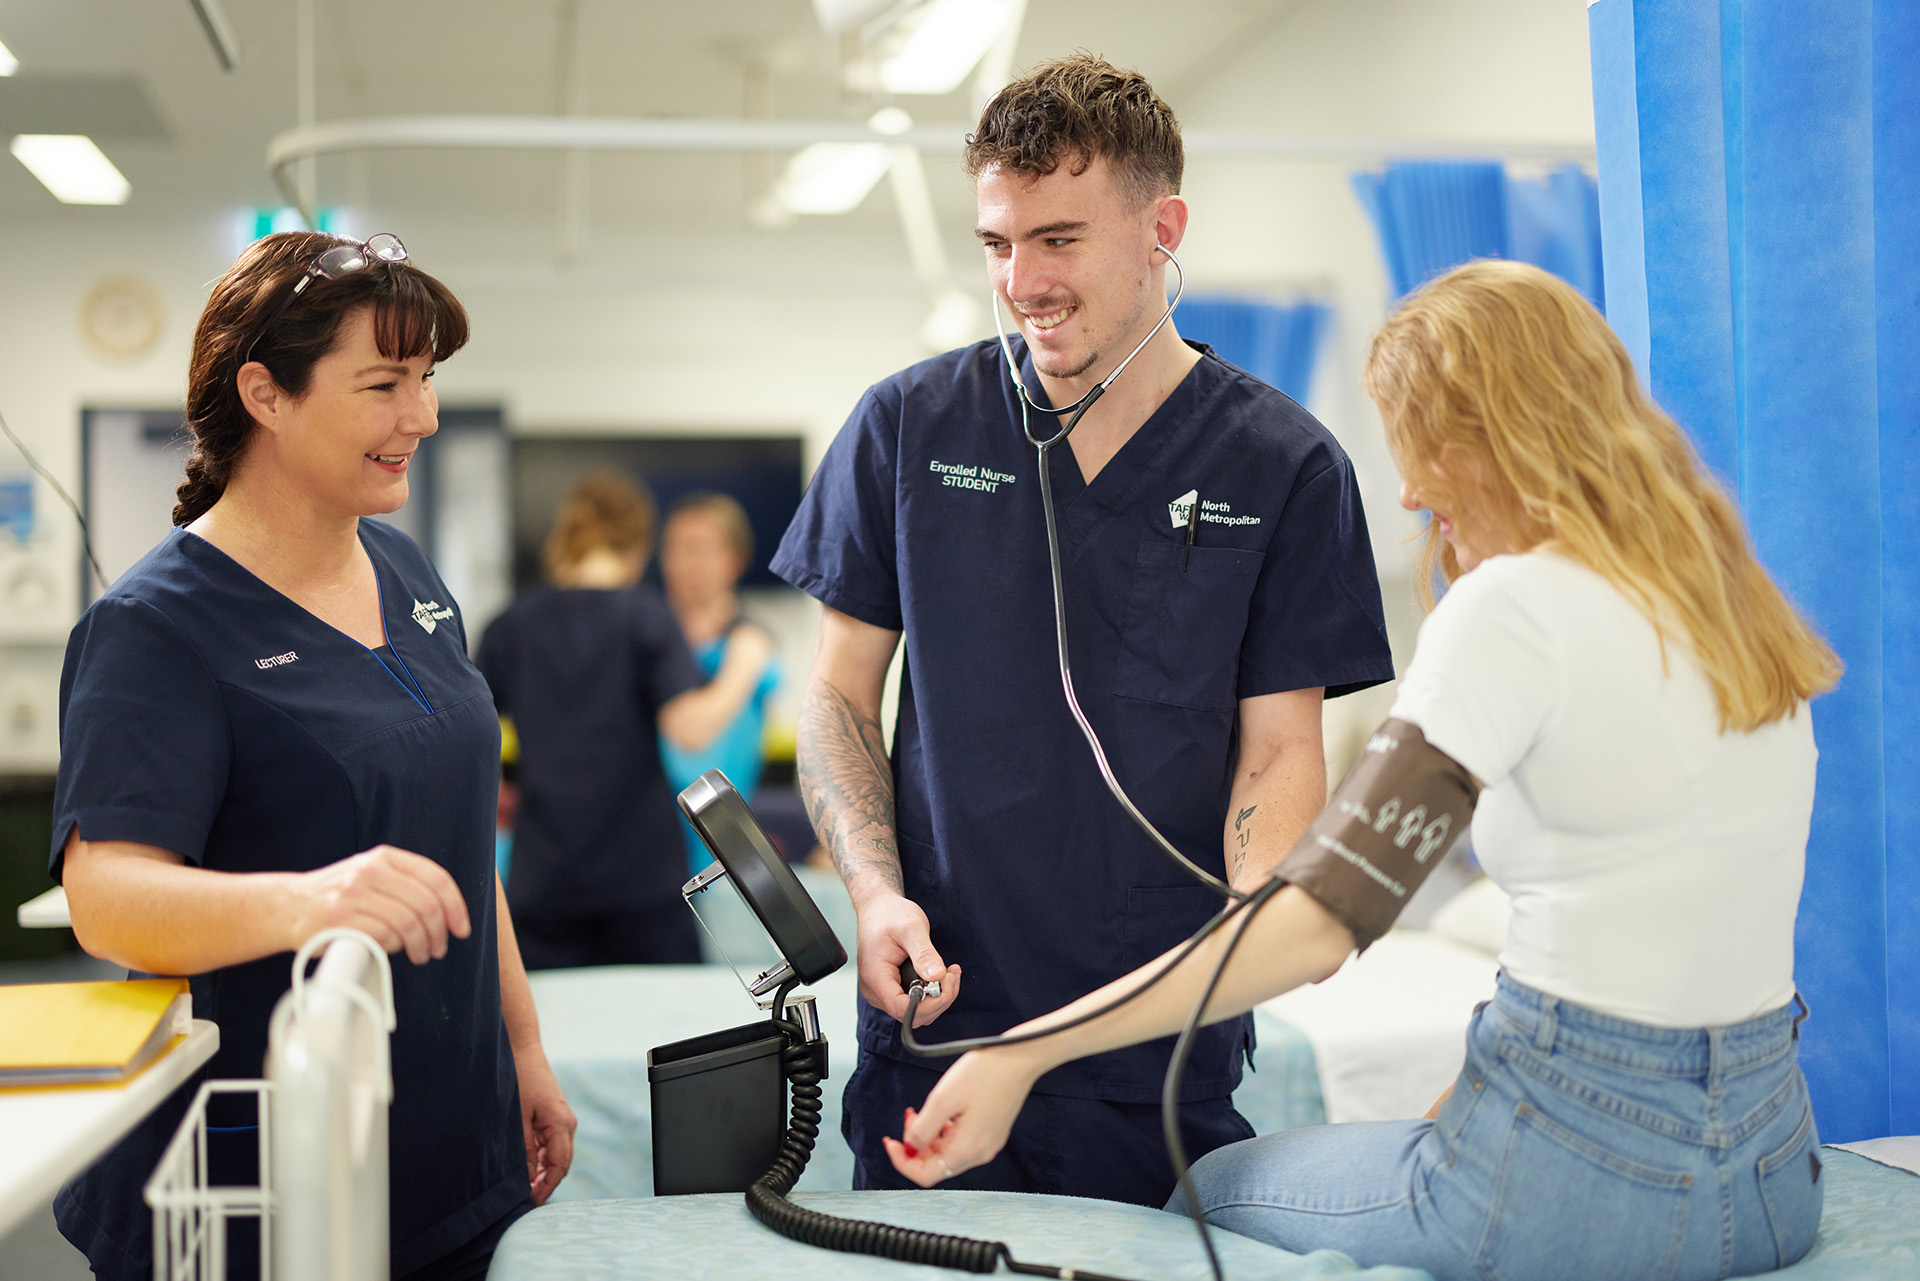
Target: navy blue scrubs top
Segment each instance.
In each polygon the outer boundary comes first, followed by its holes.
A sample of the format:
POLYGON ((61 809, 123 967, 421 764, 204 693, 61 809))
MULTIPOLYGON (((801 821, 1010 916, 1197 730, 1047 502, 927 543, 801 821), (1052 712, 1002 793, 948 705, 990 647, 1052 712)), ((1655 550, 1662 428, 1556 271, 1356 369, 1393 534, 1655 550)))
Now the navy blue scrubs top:
MULTIPOLYGON (((1194 932, 1222 903, 1160 854, 1111 799, 1065 703, 1058 672, 1049 570, 1036 464, 997 341, 988 341, 923 362, 871 388, 828 450, 771 567, 836 610, 879 627, 904 630, 905 660, 893 749, 897 838, 907 896, 927 911, 936 948, 965 971, 959 1001, 924 1035, 941 1040, 992 1034, 1077 997, 1150 960, 1194 932)), ((1049 457, 1062 546, 1069 635, 1078 696, 1134 802, 1188 858, 1224 877, 1223 827, 1235 760, 1239 699, 1318 686, 1334 697, 1393 677, 1366 523, 1349 461, 1329 433, 1295 402, 1201 347, 1203 358, 1088 486, 1066 445, 1049 457), (1202 515, 1188 560, 1188 504, 1198 498, 1202 515)), ((1041 1091, 1139 1104, 1159 1099, 1171 1039, 1071 1062, 1042 1078, 1041 1091)), ((1224 1097, 1238 1084, 1247 1020, 1231 1020, 1200 1033, 1184 1085, 1186 1100, 1224 1097)), ((861 1049, 907 1061, 895 1021, 861 1001, 861 1049)), ((1041 386, 1018 341, 1027 386, 1041 386)), ((1036 430, 1052 433, 1058 418, 1036 416, 1036 430)))
POLYGON ((656 590, 646 586, 617 590, 537 588, 524 593, 486 630, 477 659, 501 714, 512 718, 521 744, 520 793, 508 894, 514 917, 578 918, 676 903, 688 873, 680 820, 660 756, 656 720, 661 704, 706 682, 670 609, 656 590))
MULTIPOLYGON (((203 539, 176 529, 85 613, 70 637, 61 686, 62 735, 51 871, 59 878, 68 834, 161 846, 208 870, 307 872, 384 842, 420 854, 447 868, 465 899, 474 929, 425 967, 395 959, 390 1170, 392 1273, 398 1277, 464 1244, 529 1197, 514 1061, 501 1014, 493 868, 499 730, 488 688, 467 657, 462 620, 445 585, 413 542, 388 526, 363 520, 359 535, 376 568, 388 645, 378 653, 316 618, 203 539)), ((65 1190, 55 1204, 62 1230, 112 1276, 151 1268, 150 1213, 140 1194, 198 1079, 65 1190)), ((290 953, 192 977, 194 1013, 219 1024, 222 1045, 204 1073, 219 1079, 262 1075, 270 1010, 290 983, 290 953)))

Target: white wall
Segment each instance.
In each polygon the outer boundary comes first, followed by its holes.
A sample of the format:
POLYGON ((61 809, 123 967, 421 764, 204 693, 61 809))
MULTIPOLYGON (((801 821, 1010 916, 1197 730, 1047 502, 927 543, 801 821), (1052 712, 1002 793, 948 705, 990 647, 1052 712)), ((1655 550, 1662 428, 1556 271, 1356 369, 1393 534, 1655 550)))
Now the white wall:
MULTIPOLYGON (((861 218, 772 232, 689 226, 597 245, 581 266, 557 270, 510 230, 453 211, 441 223, 404 231, 421 264, 447 279, 470 307, 475 338, 440 374, 443 403, 501 402, 515 431, 801 431, 815 460, 865 385, 922 356, 917 333, 928 304, 891 226, 868 209, 861 218)), ((1177 90, 1174 105, 1188 128, 1459 138, 1591 140, 1592 124, 1584 6, 1570 0, 1304 0, 1199 83, 1177 90)), ((197 220, 131 228, 125 211, 71 210, 0 237, 0 411, 71 490, 77 485, 79 409, 179 404, 192 327, 209 285, 240 247, 234 210, 214 207, 197 220), (79 303, 94 280, 125 271, 146 277, 165 299, 165 331, 152 353, 126 364, 96 356, 79 337, 79 303)), ((1393 502, 1396 484, 1375 417, 1356 386, 1365 339, 1384 313, 1388 289, 1371 229, 1348 188, 1345 164, 1194 160, 1186 190, 1195 210, 1186 259, 1196 289, 1315 287, 1338 305, 1338 331, 1313 405, 1357 461, 1401 657, 1416 620, 1403 541, 1413 528, 1393 502)), ((40 536, 29 548, 0 547, 0 771, 50 768, 55 758, 53 711, 61 645, 77 610, 77 535, 43 485, 40 536), (24 566, 55 587, 43 605, 7 593, 24 566)), ((958 279, 971 290, 982 283, 948 176, 942 209, 958 279)), ((802 675, 811 645, 799 635, 788 641, 789 686, 802 675)), ((1355 720, 1377 720, 1378 697, 1346 701, 1355 720)), ((0 475, 24 470, 0 441, 0 475)))
MULTIPOLYGON (((1366 135, 1449 141, 1462 139, 1592 143, 1593 125, 1585 7, 1577 0, 1305 0, 1175 106, 1186 127, 1300 134, 1366 135)), ((1202 160, 1190 162, 1185 190, 1196 211, 1188 242, 1191 271, 1205 280, 1297 280, 1317 285, 1335 301, 1338 325, 1312 406, 1354 459, 1372 534, 1397 668, 1403 670, 1421 614, 1413 584, 1418 520, 1397 507, 1397 482, 1377 413, 1359 387, 1367 342, 1387 311, 1390 286, 1374 232, 1348 185, 1351 164, 1202 160)), ((1330 773, 1337 779, 1391 704, 1391 686, 1329 703, 1326 730, 1330 773)))

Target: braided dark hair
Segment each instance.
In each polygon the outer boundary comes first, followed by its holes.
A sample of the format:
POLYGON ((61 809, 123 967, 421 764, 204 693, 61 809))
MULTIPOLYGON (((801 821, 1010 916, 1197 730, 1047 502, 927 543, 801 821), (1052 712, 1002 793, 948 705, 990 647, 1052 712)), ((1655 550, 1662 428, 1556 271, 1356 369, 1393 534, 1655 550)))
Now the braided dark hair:
POLYGON ((379 263, 337 279, 316 278, 265 334, 258 331, 272 311, 321 253, 343 242, 337 237, 316 231, 272 234, 248 247, 214 287, 194 334, 185 422, 194 442, 171 520, 178 527, 192 522, 216 504, 249 446, 256 425, 238 393, 237 376, 252 343, 251 358, 264 364, 279 388, 297 397, 306 393, 315 364, 333 348, 348 317, 363 307, 372 307, 374 340, 382 356, 399 361, 426 354, 441 362, 465 345, 470 331, 464 307, 444 284, 408 263, 379 263))

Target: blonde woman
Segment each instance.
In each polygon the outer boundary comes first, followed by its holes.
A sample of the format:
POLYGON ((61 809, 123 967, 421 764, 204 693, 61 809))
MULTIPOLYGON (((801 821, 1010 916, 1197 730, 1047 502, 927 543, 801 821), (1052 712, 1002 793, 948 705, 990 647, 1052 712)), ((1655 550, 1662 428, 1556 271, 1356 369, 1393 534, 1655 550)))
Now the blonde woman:
MULTIPOLYGON (((1266 1136, 1213 1151, 1192 1175, 1211 1221, 1291 1250, 1340 1249, 1362 1262, 1420 1266, 1440 1278, 1703 1278, 1763 1272, 1798 1260, 1814 1241, 1823 1200, 1814 1123, 1797 1057, 1792 944, 1817 758, 1806 701, 1835 683, 1840 665, 1757 564, 1732 501, 1701 469, 1679 429, 1644 395, 1623 345, 1573 288, 1530 266, 1489 260, 1454 269, 1412 296, 1375 336, 1365 376, 1403 476, 1402 505, 1430 512, 1427 557, 1453 584, 1426 622, 1392 714, 1481 790, 1473 818, 1475 852, 1515 903, 1496 996, 1469 1027, 1465 1067, 1432 1120, 1335 1125, 1266 1136)), ((1060 1062, 1177 1030, 1220 953, 1217 939, 1138 1000, 1054 1036, 965 1055, 945 1076, 889 1153, 902 1172, 927 1186, 992 1156, 1035 1079, 1060 1062)), ((1356 930, 1296 880, 1252 918, 1207 1011, 1216 1020, 1339 967, 1356 943, 1356 930)), ((1026 1026, 1060 1023, 1141 982, 1139 973, 1026 1026)))
POLYGON ((732 648, 710 682, 694 661, 673 614, 656 590, 638 584, 651 549, 654 515, 652 500, 623 476, 597 471, 582 478, 561 506, 545 548, 547 584, 525 592, 486 630, 477 659, 501 715, 512 718, 519 737, 519 802, 507 891, 528 969, 611 964, 699 962, 698 927, 677 892, 687 876, 685 848, 659 745, 662 738, 689 752, 705 747, 733 721, 756 689, 772 649, 758 633, 732 648))

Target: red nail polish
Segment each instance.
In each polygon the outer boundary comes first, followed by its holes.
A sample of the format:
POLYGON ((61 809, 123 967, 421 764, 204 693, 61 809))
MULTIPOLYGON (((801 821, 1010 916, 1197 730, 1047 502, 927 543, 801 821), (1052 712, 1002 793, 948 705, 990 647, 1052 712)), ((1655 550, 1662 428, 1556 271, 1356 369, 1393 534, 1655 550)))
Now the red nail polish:
POLYGON ((917 1158, 919 1154, 917 1149, 911 1145, 903 1143, 902 1146, 906 1154, 910 1158, 917 1158))

